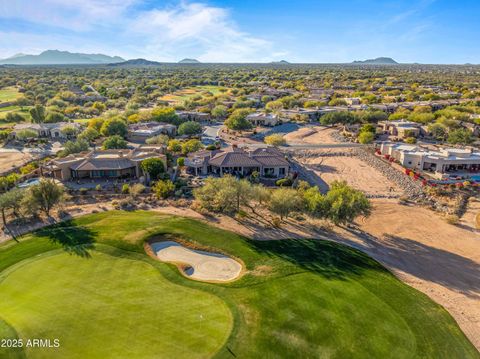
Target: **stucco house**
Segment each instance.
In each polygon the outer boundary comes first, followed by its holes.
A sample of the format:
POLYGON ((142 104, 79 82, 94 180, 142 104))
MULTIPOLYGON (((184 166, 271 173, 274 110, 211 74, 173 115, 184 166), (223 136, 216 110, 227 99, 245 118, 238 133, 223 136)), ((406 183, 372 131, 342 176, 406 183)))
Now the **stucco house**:
POLYGON ((402 120, 395 121, 379 121, 378 125, 381 132, 386 134, 400 138, 404 138, 413 136, 414 137, 418 137, 425 134, 421 124, 414 122, 402 120))
POLYGON ((211 119, 210 114, 201 112, 193 111, 176 111, 176 113, 179 117, 181 119, 187 121, 195 121, 199 122, 208 121, 211 119))
POLYGON ((173 137, 176 135, 177 127, 171 124, 156 122, 140 122, 142 123, 131 124, 128 129, 128 139, 133 142, 145 143, 147 139, 158 135, 163 134, 173 137))
POLYGON ((17 138, 17 133, 21 131, 26 130, 33 131, 37 133, 36 137, 40 138, 65 139, 70 137, 63 131, 67 128, 72 128, 79 132, 82 125, 74 122, 59 122, 57 123, 42 123, 38 124, 34 123, 24 123, 16 124, 10 134, 11 138, 17 138))
POLYGON ((42 167, 42 173, 47 174, 54 178, 63 181, 75 179, 130 178, 140 178, 143 174, 140 164, 144 160, 150 158, 159 158, 163 161, 166 169, 166 158, 163 147, 159 146, 141 146, 132 150, 125 149, 119 150, 96 150, 74 154, 61 158, 54 159, 42 167))
POLYGON ((251 114, 247 115, 246 119, 250 122, 255 126, 275 126, 290 121, 290 119, 285 117, 284 118, 280 118, 280 117, 274 114, 269 114, 262 112, 256 112, 251 114))
POLYGON ((187 171, 195 175, 207 175, 212 174, 221 176, 225 174, 229 174, 241 176, 246 176, 258 171, 261 177, 270 178, 282 178, 288 176, 290 169, 290 165, 288 161, 280 151, 274 147, 246 148, 240 148, 233 146, 225 149, 210 151, 204 150, 189 154, 185 160, 185 164, 187 171))
POLYGON ((383 142, 380 147, 381 154, 385 156, 391 157, 398 161, 403 167, 425 172, 434 178, 441 179, 458 176, 468 176, 480 173, 480 152, 476 152, 472 149, 468 148, 461 149, 457 148, 443 148, 436 151, 425 149, 415 145, 410 145, 387 142, 383 142))

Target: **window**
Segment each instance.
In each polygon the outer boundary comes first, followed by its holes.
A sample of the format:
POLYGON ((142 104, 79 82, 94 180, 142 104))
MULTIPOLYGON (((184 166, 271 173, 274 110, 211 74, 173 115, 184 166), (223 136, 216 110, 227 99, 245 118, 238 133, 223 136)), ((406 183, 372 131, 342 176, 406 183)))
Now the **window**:
POLYGON ((265 168, 264 171, 264 175, 273 175, 274 173, 274 168, 265 168))
POLYGON ((284 176, 286 172, 285 169, 286 168, 280 168, 279 171, 279 175, 284 176))

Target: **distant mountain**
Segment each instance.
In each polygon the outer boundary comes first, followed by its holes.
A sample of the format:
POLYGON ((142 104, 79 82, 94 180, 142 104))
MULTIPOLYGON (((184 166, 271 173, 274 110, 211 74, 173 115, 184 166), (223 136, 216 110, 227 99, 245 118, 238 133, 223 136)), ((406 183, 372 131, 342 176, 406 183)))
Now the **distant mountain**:
POLYGON ((133 59, 121 62, 120 62, 109 64, 109 66, 157 66, 162 64, 160 62, 152 61, 151 61, 141 58, 138 59, 133 59))
POLYGON ((201 63, 201 62, 195 59, 186 58, 182 60, 177 63, 184 64, 197 64, 201 63))
POLYGON ((287 61, 285 60, 282 60, 278 61, 272 61, 271 64, 291 64, 287 61))
POLYGON ((0 64, 25 65, 57 65, 80 64, 105 64, 126 61, 122 58, 117 56, 110 56, 102 54, 71 53, 67 51, 52 50, 48 50, 36 55, 32 55, 18 54, 6 59, 0 60, 0 64))
POLYGON ((399 64, 394 59, 387 57, 380 57, 373 59, 369 59, 362 61, 353 61, 354 64, 399 64))
POLYGON ((4 60, 19 58, 17 57, 22 57, 27 55, 28 54, 18 53, 14 55, 10 57, 9 57, 6 59, 4 60))

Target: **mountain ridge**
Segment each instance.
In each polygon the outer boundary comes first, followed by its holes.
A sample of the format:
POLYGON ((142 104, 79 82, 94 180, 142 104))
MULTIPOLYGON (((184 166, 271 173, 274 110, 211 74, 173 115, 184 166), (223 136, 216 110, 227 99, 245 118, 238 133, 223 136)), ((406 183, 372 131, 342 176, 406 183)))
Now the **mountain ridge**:
POLYGON ((121 62, 113 63, 108 64, 108 66, 114 66, 118 67, 123 66, 158 66, 162 64, 162 63, 154 61, 147 60, 143 58, 139 58, 137 59, 132 59, 121 62))
POLYGON ((398 62, 393 59, 389 57, 378 57, 373 59, 359 60, 354 61, 351 63, 358 64, 398 64, 398 62))
POLYGON ((177 63, 182 64, 197 64, 202 63, 196 59, 189 58, 185 58, 181 60, 177 63))
POLYGON ((124 59, 118 56, 110 56, 102 54, 71 53, 67 51, 53 50, 46 50, 37 55, 17 54, 9 58, 0 60, 0 64, 17 65, 54 65, 97 64, 105 64, 125 61, 124 59))

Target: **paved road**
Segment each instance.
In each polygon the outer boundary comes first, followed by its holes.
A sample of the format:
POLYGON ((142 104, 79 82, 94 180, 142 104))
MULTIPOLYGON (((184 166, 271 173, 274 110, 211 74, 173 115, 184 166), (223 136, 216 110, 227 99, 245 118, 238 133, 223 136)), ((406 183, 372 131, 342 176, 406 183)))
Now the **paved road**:
POLYGON ((216 137, 219 136, 219 132, 221 128, 224 125, 215 123, 216 124, 209 124, 204 126, 204 129, 203 136, 215 140, 216 137))

